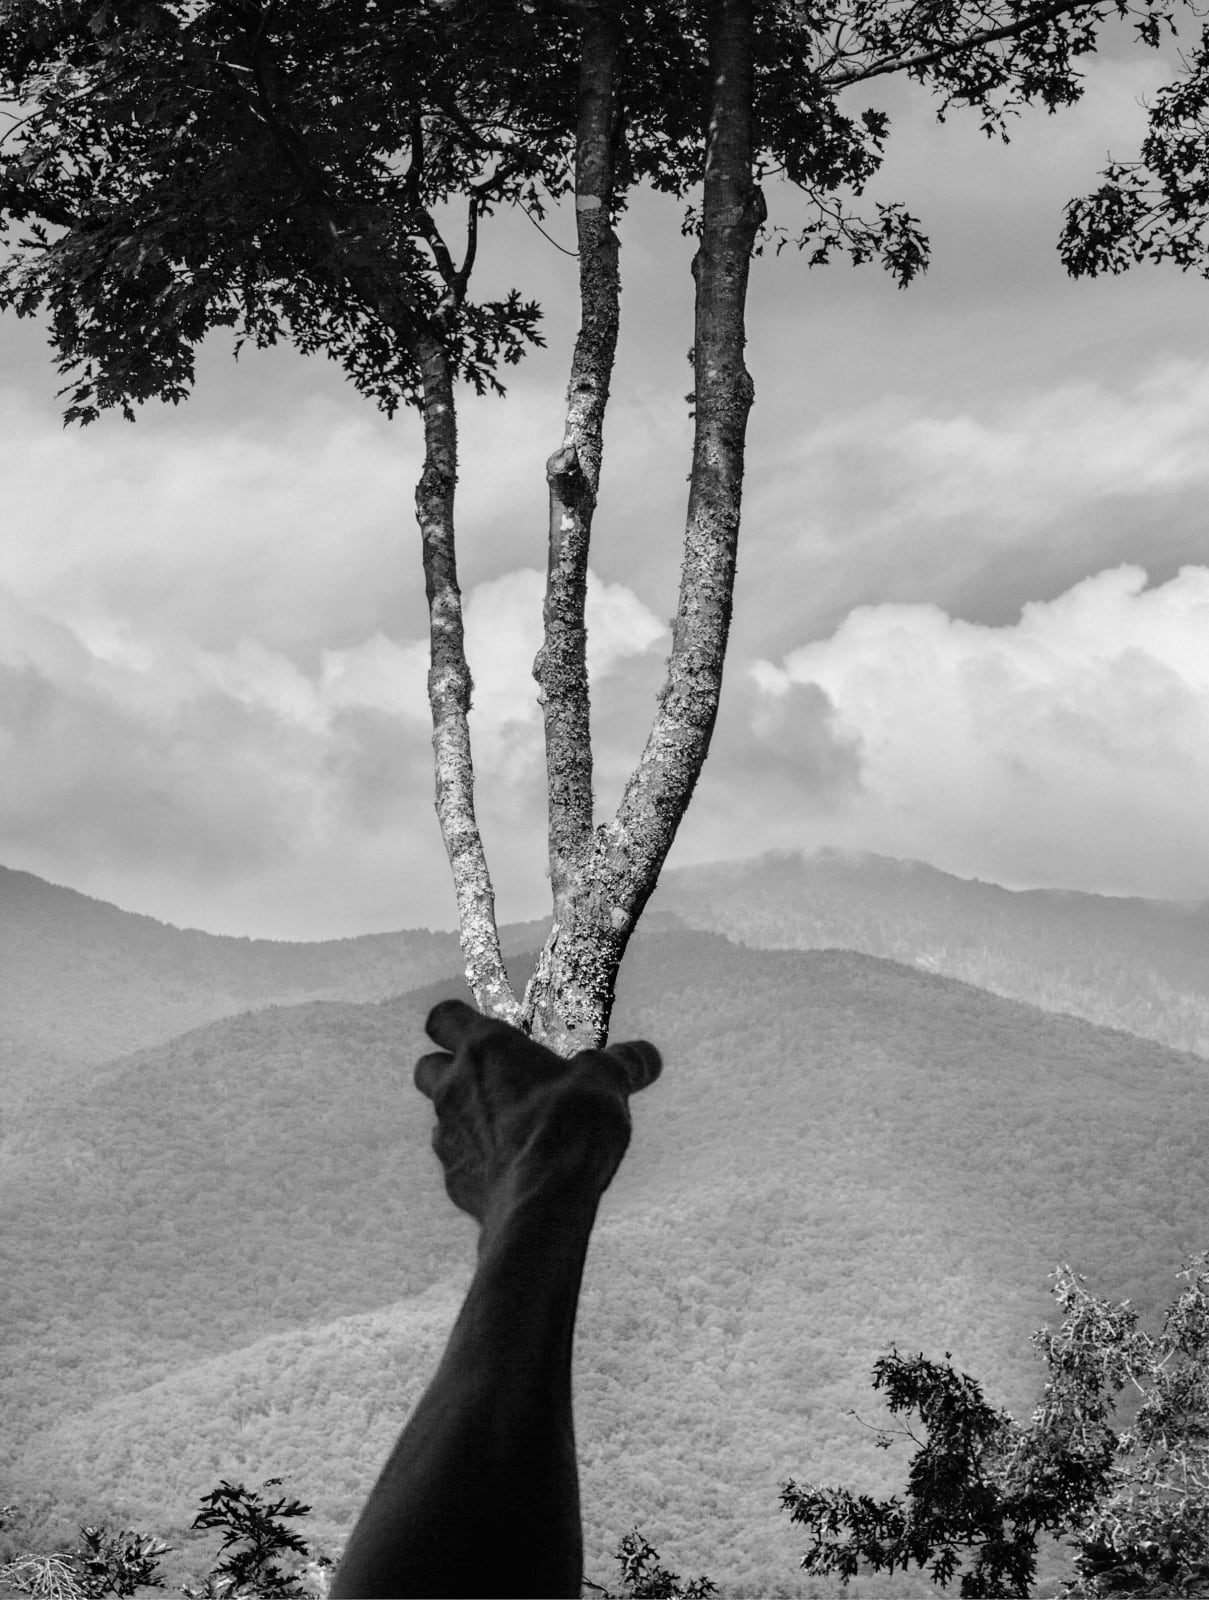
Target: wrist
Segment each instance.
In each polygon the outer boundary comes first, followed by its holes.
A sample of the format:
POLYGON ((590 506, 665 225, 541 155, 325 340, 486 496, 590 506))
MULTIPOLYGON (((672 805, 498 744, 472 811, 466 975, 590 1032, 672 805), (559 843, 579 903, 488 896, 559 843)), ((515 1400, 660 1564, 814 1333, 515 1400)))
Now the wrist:
POLYGON ((538 1251, 544 1256, 569 1250, 585 1252, 599 1204, 599 1194, 571 1185, 546 1182, 526 1187, 507 1185, 496 1192, 483 1217, 478 1252, 481 1261, 488 1254, 538 1251))

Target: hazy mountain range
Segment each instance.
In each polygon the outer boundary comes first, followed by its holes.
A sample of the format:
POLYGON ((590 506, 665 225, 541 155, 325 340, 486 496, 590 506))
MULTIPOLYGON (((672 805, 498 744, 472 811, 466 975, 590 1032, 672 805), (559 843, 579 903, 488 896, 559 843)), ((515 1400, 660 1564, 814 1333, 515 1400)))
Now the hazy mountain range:
MULTIPOLYGON (((904 1457, 878 1453, 848 1410, 876 1416, 868 1368, 889 1341, 953 1359, 985 1380, 993 1398, 1027 1410, 1039 1380, 1026 1335, 1048 1316, 1047 1272, 1069 1259, 1099 1292, 1155 1308, 1169 1300, 1180 1261, 1206 1245, 1209 1109, 1203 1058, 1006 999, 925 969, 923 962, 993 960, 1001 987, 1077 986, 1087 1007, 1122 1003, 1121 980, 1168 987, 1189 1015, 1207 1004, 1203 909, 1004 891, 898 863, 830 857, 671 873, 623 970, 614 1033, 650 1036, 666 1053, 666 1074, 636 1105, 636 1141, 602 1212, 582 1309, 577 1381, 590 1576, 612 1578, 607 1552, 635 1521, 679 1572, 707 1572, 731 1594, 798 1594, 795 1541, 776 1503, 787 1476, 886 1487, 901 1481, 904 1457), (835 940, 893 943, 914 966, 841 950, 754 948, 835 940), (719 924, 750 948, 684 923, 719 924)), ((422 931, 306 946, 186 934, 14 872, 0 875, 2 1328, 0 1502, 22 1501, 43 1524, 110 1516, 159 1532, 181 1527, 217 1478, 285 1475, 335 1545, 434 1362, 470 1270, 474 1229, 448 1206, 428 1144, 430 1111, 408 1082, 427 1005, 456 988, 453 936, 422 931)), ((508 933, 517 955, 537 944, 537 928, 508 933)))
POLYGON ((811 949, 838 947, 879 955, 959 978, 1006 996, 1128 1030, 1181 1049, 1209 1055, 1209 902, 1176 902, 1114 897, 1046 889, 1014 891, 993 884, 959 879, 923 863, 841 851, 823 851, 811 856, 778 851, 757 859, 690 868, 665 874, 651 907, 756 947, 811 949))

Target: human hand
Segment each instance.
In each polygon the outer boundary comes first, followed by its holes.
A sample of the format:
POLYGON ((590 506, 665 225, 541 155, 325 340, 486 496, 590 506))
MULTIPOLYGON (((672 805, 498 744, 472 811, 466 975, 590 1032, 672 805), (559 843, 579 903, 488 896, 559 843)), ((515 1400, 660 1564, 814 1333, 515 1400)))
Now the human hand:
POLYGON ((438 1119, 432 1143, 445 1171, 446 1188, 453 1202, 481 1221, 496 1201, 514 1202, 537 1191, 566 1193, 569 1188, 597 1200, 617 1170, 630 1138, 629 1096, 654 1082, 662 1068, 657 1049, 645 1041, 627 1042, 562 1058, 500 1019, 488 1017, 461 1001, 448 1000, 432 1009, 425 1029, 442 1050, 420 1057, 414 1075, 416 1085, 434 1104, 438 1119))

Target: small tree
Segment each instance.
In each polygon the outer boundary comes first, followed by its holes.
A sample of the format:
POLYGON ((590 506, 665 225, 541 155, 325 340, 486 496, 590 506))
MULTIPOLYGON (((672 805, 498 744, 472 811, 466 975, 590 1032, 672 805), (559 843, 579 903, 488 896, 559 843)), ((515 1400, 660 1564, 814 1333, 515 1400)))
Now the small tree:
MULTIPOLYGON (((218 1560, 198 1585, 183 1584, 181 1591, 189 1600, 295 1600, 326 1590, 326 1574, 333 1564, 327 1556, 312 1553, 306 1541, 282 1520, 305 1517, 312 1508, 286 1496, 270 1497, 225 1480, 201 1499, 202 1509, 191 1524, 195 1529, 223 1529, 218 1560), (287 1569, 279 1564, 282 1558, 299 1557, 287 1569)), ((71 1551, 39 1555, 27 1554, 0 1566, 0 1581, 40 1600, 103 1600, 104 1596, 130 1597, 143 1587, 165 1587, 158 1565, 171 1548, 162 1540, 130 1530, 113 1532, 104 1527, 81 1527, 82 1545, 71 1551)), ((0 1528, 19 1508, 1 1507, 0 1528)), ((270 1478, 261 1487, 265 1490, 280 1486, 282 1479, 270 1478)))
POLYGON ((659 1565, 658 1553, 636 1526, 620 1539, 615 1555, 624 1587, 619 1593, 585 1579, 585 1587, 605 1600, 706 1600, 717 1591, 717 1586, 705 1576, 683 1581, 679 1575, 659 1565))
MULTIPOLYGON (((1095 1299, 1068 1267, 1055 1274, 1054 1294, 1064 1315, 1058 1330, 1043 1329, 1032 1338, 1049 1371, 1041 1403, 1026 1427, 987 1403, 978 1382, 948 1365, 890 1352, 875 1363, 873 1379, 893 1417, 916 1414, 923 1433, 899 1429, 918 1446, 909 1466, 905 1496, 880 1499, 843 1489, 787 1483, 781 1504, 812 1536, 801 1566, 811 1573, 836 1574, 845 1583, 859 1572, 922 1568, 942 1588, 958 1577, 961 1596, 1026 1595, 1035 1577, 1039 1535, 1073 1535, 1076 1573, 1063 1592, 1083 1600, 1113 1594, 1209 1594, 1209 1255, 1200 1255, 1177 1275, 1185 1281, 1156 1338, 1140 1330, 1133 1307, 1095 1299), (1128 1387, 1142 1399, 1132 1428, 1118 1434, 1111 1425, 1117 1398, 1128 1387)), ((877 1443, 889 1448, 894 1433, 882 1430, 877 1443)))
MULTIPOLYGON (((158 1564, 170 1548, 163 1540, 128 1530, 115 1531, 87 1526, 80 1528, 82 1544, 72 1551, 21 1555, 0 1566, 0 1582, 40 1600, 102 1600, 106 1596, 127 1597, 146 1587, 164 1587, 158 1564)), ((0 1516, 18 1509, 14 1507, 0 1508, 0 1516)))
POLYGON ((766 242, 796 242, 811 262, 880 260, 902 286, 926 266, 927 241, 902 205, 855 206, 881 161, 890 121, 879 109, 846 110, 844 92, 887 74, 904 74, 1006 138, 1007 116, 1028 103, 1053 111, 1081 95, 1080 65, 1107 20, 1128 17, 1151 46, 1180 0, 562 0, 323 0, 285 7, 270 0, 7 0, 0 16, 0 101, 15 107, 0 166, 0 306, 47 317, 72 420, 90 422, 103 408, 188 395, 197 343, 217 327, 264 346, 284 340, 339 361, 356 387, 388 412, 409 404, 421 412, 426 459, 415 496, 430 617, 430 679, 438 816, 453 872, 467 977, 478 1003, 567 1052, 605 1038, 618 967, 700 777, 717 714, 732 603, 752 380, 743 361, 749 266, 766 242), (552 927, 525 996, 513 995, 500 954, 492 884, 475 815, 468 714, 472 688, 465 655, 455 544, 456 381, 501 390, 499 372, 540 339, 537 306, 517 292, 479 303, 470 292, 481 239, 501 205, 538 215, 573 191, 581 317, 569 375, 564 433, 545 463, 549 508, 544 642, 534 667, 545 724, 552 927), (612 818, 596 822, 585 640, 586 579, 619 321, 618 214, 640 183, 687 200, 685 229, 694 235, 693 443, 680 585, 668 669, 644 750, 612 818), (768 218, 764 183, 799 204, 789 222, 768 218))
MULTIPOLYGON (((190 1600, 215 1592, 234 1597, 244 1594, 274 1600, 298 1600, 307 1594, 296 1561, 288 1570, 280 1564, 283 1557, 297 1556, 305 1562, 312 1557, 307 1541, 286 1522, 309 1515, 311 1507, 289 1496, 264 1497, 262 1493, 222 1479, 218 1487, 202 1498, 202 1509, 194 1519, 193 1529, 223 1529, 219 1558, 208 1577, 205 1589, 185 1591, 190 1600)), ((283 1480, 270 1477, 262 1486, 263 1491, 279 1487, 283 1480)))

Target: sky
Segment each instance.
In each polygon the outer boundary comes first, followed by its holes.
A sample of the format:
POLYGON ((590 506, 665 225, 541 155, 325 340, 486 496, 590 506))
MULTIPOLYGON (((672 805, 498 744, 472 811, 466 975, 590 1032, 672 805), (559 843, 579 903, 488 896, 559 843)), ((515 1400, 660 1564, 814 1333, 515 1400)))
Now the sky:
MULTIPOLYGON (((1065 200, 1092 189, 1107 157, 1135 151, 1163 62, 1123 50, 1094 64, 1078 109, 1023 118, 1006 148, 958 114, 941 126, 918 91, 890 84, 851 93, 892 113, 891 151, 869 198, 902 199, 932 237, 933 268, 905 292, 874 266, 809 269, 792 249, 753 264, 747 360, 755 381, 734 627, 715 745, 669 864, 823 847, 879 851, 1004 884, 1171 898, 1209 898, 1209 284, 1149 265, 1108 281, 1070 283, 1055 253, 1065 200)), ((165 921, 219 933, 307 940, 456 922, 452 889, 433 809, 423 582, 412 501, 421 448, 414 412, 387 421, 322 359, 206 344, 191 401, 64 431, 42 329, 0 318, 0 861, 165 921)), ((544 301, 549 346, 510 376, 508 400, 463 400, 458 549, 472 671, 479 812, 502 921, 547 913, 541 727, 530 670, 540 637, 547 454, 560 443, 567 362, 575 326, 574 263, 517 216, 486 235, 480 287, 516 285, 544 301)), ((643 745, 671 641, 690 444, 691 250, 673 203, 644 197, 624 217, 622 332, 593 548, 589 619, 599 817, 609 814, 643 745)), ((571 217, 555 212, 546 230, 569 246, 571 217)), ((792 222, 792 196, 774 193, 773 214, 792 222)))

